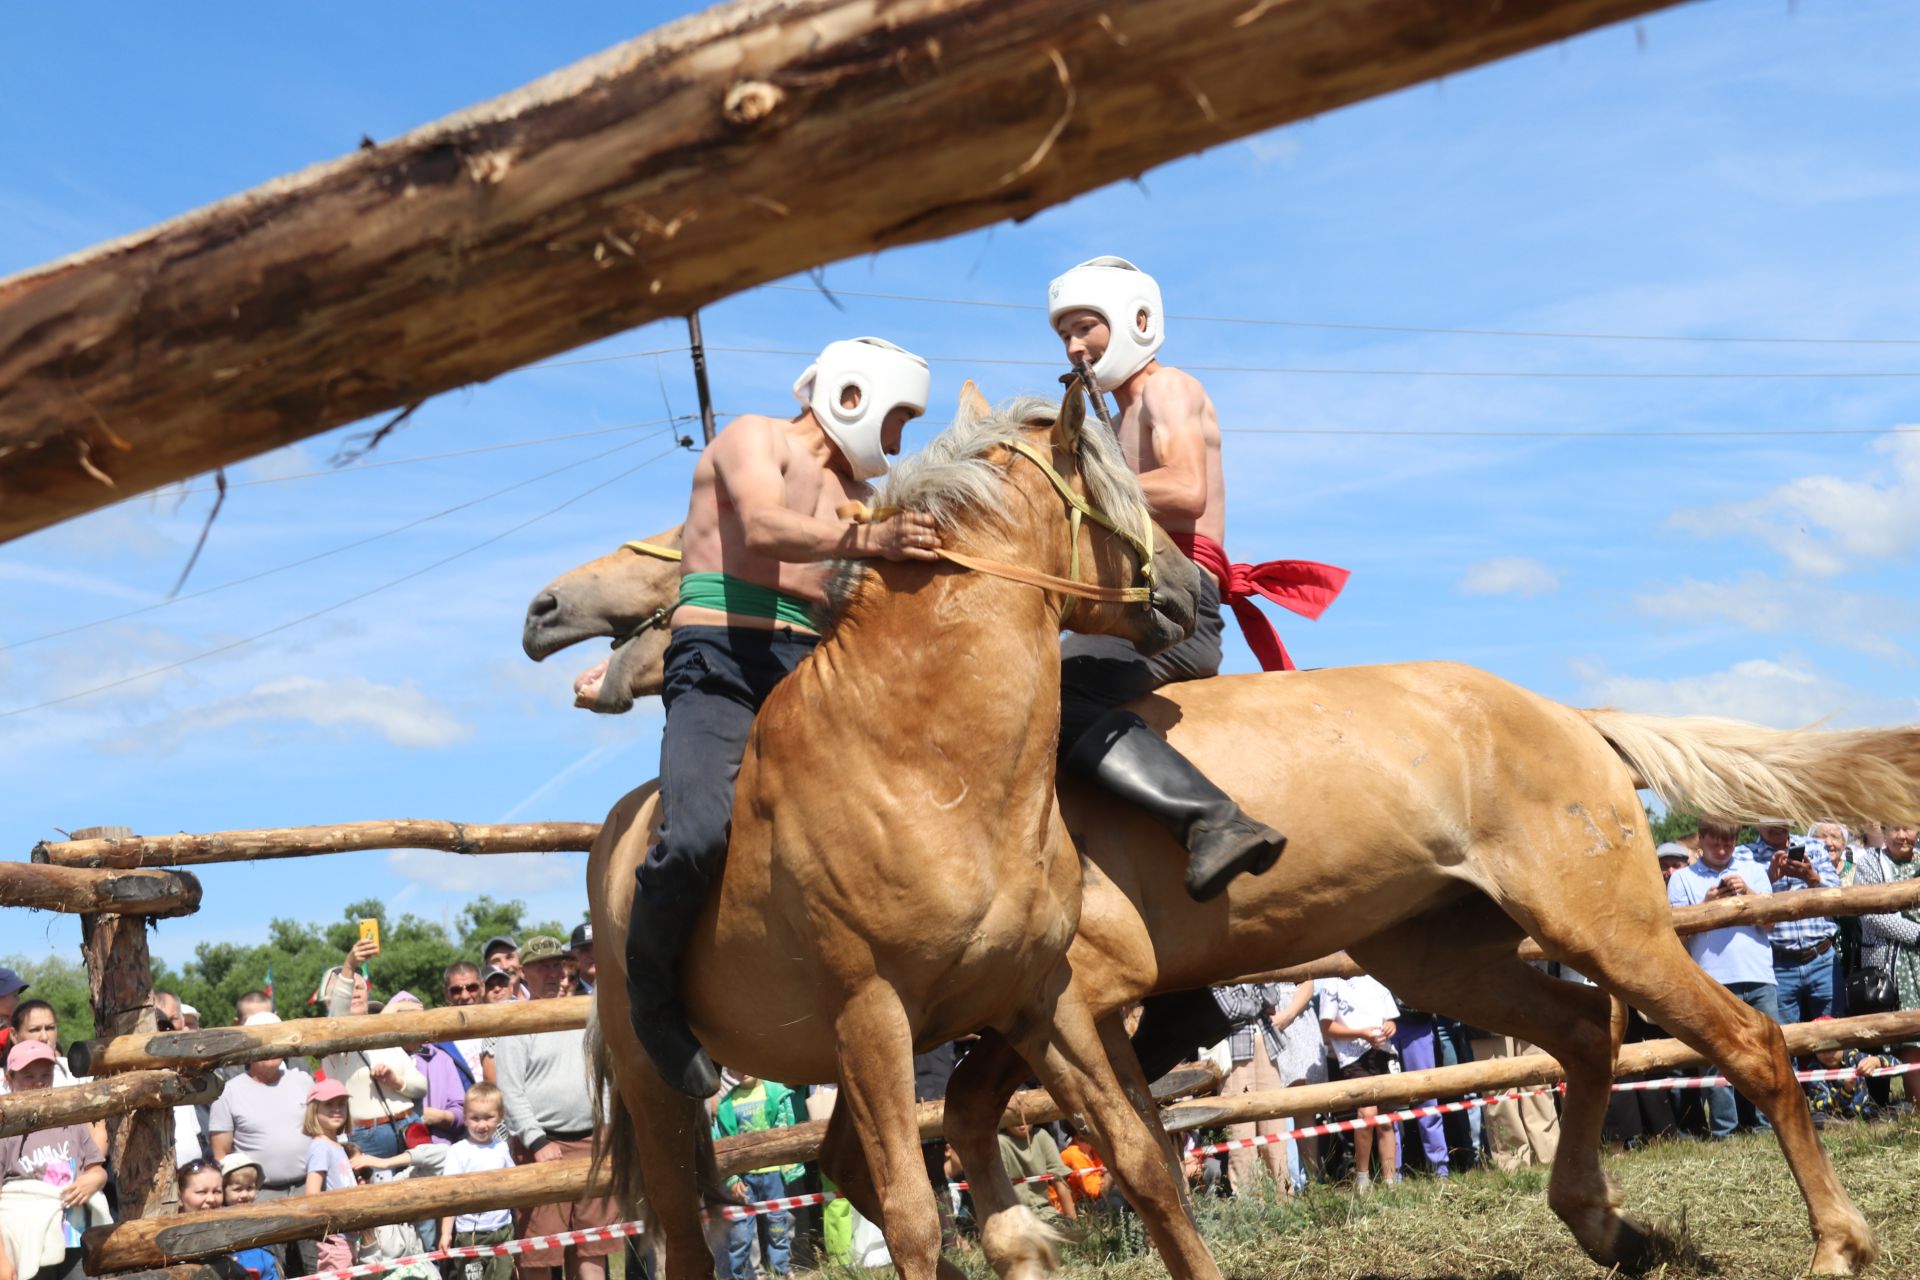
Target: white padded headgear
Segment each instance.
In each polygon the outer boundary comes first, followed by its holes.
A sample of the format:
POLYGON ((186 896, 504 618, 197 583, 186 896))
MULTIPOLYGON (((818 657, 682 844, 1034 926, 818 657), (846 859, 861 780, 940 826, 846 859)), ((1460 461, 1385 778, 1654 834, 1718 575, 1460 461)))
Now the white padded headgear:
POLYGON ((1129 261, 1115 256, 1102 256, 1084 262, 1055 278, 1048 288, 1048 320, 1056 330, 1061 315, 1083 308, 1097 312, 1106 320, 1110 332, 1107 349, 1093 367, 1094 380, 1101 391, 1112 391, 1154 357, 1164 342, 1161 292, 1155 280, 1129 261), (1146 329, 1140 329, 1137 318, 1145 311, 1146 329))
POLYGON ((809 407, 848 462, 855 479, 868 481, 886 473, 888 465, 882 439, 885 418, 895 407, 906 406, 917 416, 925 411, 931 384, 927 360, 882 339, 871 336, 831 342, 793 384, 794 396, 809 407), (858 402, 850 409, 842 405, 845 390, 851 386, 859 390, 858 402))

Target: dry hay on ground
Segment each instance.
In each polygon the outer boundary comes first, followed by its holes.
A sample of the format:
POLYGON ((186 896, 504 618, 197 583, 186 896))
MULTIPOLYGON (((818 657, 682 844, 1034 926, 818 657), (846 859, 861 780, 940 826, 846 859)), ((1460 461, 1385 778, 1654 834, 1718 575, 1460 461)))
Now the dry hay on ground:
MULTIPOLYGON (((1589 1261, 1546 1205, 1544 1170, 1529 1170, 1513 1176, 1478 1170, 1444 1181, 1422 1178, 1357 1199, 1344 1189, 1320 1187, 1282 1205, 1242 1200, 1202 1200, 1197 1207, 1202 1230, 1227 1280, 1597 1280, 1610 1274, 1589 1261)), ((1723 1143, 1673 1140, 1606 1161, 1628 1211, 1648 1220, 1681 1223, 1707 1262, 1704 1266, 1671 1265, 1649 1273, 1660 1280, 1710 1276, 1741 1280, 1799 1276, 1812 1252, 1805 1211, 1777 1144, 1769 1135, 1744 1135, 1723 1143)), ((1822 1136, 1843 1183, 1879 1234, 1883 1258, 1867 1275, 1891 1279, 1920 1273, 1920 1120, 1829 1128, 1822 1136)), ((1158 1280, 1168 1273, 1144 1248, 1136 1219, 1098 1224, 1066 1252, 1064 1274, 1074 1280, 1158 1280)), ((993 1273, 976 1250, 958 1257, 970 1278, 992 1280, 993 1273)), ((892 1273, 830 1267, 832 1280, 863 1280, 892 1273)))

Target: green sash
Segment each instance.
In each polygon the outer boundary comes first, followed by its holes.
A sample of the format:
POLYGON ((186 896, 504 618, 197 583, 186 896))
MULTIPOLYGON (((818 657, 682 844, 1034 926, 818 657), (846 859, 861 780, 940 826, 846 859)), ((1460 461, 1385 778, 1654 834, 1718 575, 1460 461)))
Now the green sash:
POLYGON ((813 617, 813 603, 777 590, 738 579, 726 574, 709 572, 683 575, 677 604, 745 616, 770 619, 791 626, 818 629, 813 617))

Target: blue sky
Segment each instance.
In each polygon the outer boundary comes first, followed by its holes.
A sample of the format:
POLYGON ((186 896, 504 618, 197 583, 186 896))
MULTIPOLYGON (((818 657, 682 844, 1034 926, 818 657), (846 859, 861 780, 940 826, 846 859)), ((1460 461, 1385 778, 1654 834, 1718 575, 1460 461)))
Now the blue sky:
MULTIPOLYGON (((1479 664, 1556 699, 1791 723, 1914 721, 1915 549, 1920 546, 1920 184, 1918 12, 1911 5, 1714 0, 1194 156, 1013 225, 829 266, 845 315, 811 289, 750 290, 703 313, 719 408, 783 413, 802 358, 728 348, 813 349, 836 337, 880 333, 938 360, 934 418, 970 374, 995 398, 1050 383, 1056 351, 1040 313, 860 298, 853 291, 1038 303, 1049 275, 1095 253, 1122 253, 1157 274, 1167 295, 1171 363, 1349 372, 1201 373, 1228 429, 1229 547, 1237 558, 1317 557, 1352 569, 1348 592, 1319 623, 1281 622, 1303 666, 1446 658, 1479 664), (1319 327, 1324 324, 1658 336, 1830 338, 1849 342, 1629 341, 1319 327), (1208 322, 1201 316, 1312 322, 1308 327, 1208 322)), ((59 827, 118 822, 147 833, 411 817, 592 819, 657 766, 658 705, 606 720, 570 708, 569 681, 598 651, 529 664, 516 645, 522 609, 563 568, 680 520, 691 463, 656 421, 695 406, 679 322, 624 334, 574 355, 669 354, 523 371, 432 401, 375 455, 382 463, 540 437, 532 446, 319 476, 350 428, 242 465, 188 594, 397 529, 367 545, 235 587, 31 644, 32 637, 161 602, 185 560, 212 496, 204 478, 0 547, 0 837, 16 857, 59 827), (8 713, 228 645, 464 552, 457 560, 262 641, 44 710, 8 713)), ((491 96, 679 14, 679 7, 207 6, 19 9, 0 48, 0 274, 28 268, 491 96)), ((481 892, 526 898, 539 916, 581 910, 581 860, 372 853, 206 869, 203 913, 160 926, 155 949, 177 963, 201 940, 262 940, 271 916, 326 918, 368 894, 434 919, 481 892)), ((78 926, 53 916, 0 912, 0 953, 71 952, 78 926)))

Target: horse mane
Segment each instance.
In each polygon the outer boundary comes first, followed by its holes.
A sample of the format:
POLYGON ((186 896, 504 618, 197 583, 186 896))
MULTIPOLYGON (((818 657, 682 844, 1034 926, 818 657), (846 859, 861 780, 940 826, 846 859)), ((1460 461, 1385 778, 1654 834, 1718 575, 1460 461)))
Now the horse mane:
MULTIPOLYGON (((926 513, 943 530, 953 530, 971 513, 981 513, 995 519, 1007 518, 1010 488, 1004 481, 1005 463, 989 456, 1040 426, 1053 424, 1059 416, 1059 402, 1040 395, 1021 395, 981 413, 962 400, 952 424, 917 453, 894 464, 874 506, 926 513)), ((1122 529, 1142 528, 1147 509, 1138 478, 1127 465, 1116 438, 1096 422, 1088 422, 1077 436, 1076 463, 1090 503, 1122 529)), ((827 588, 833 621, 837 621, 868 575, 871 561, 853 560, 839 562, 827 588)))

